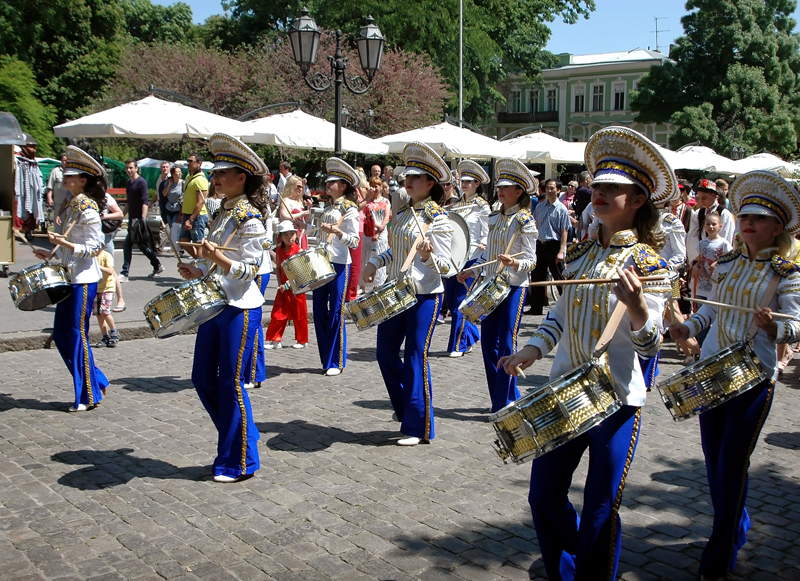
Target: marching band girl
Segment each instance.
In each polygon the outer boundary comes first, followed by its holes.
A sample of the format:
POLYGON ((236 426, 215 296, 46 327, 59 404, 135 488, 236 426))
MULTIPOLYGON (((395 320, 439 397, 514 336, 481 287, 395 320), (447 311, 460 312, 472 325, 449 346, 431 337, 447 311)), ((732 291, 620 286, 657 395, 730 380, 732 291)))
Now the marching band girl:
POLYGON ((507 373, 497 367, 498 359, 516 352, 517 338, 530 275, 536 263, 536 245, 537 231, 535 222, 530 212, 530 193, 538 190, 538 182, 520 161, 513 159, 499 159, 496 164, 498 198, 502 208, 489 217, 487 247, 471 270, 463 271, 456 277, 460 283, 480 274, 480 265, 485 262, 499 260, 487 266, 486 277, 496 275, 502 263, 504 272, 512 291, 481 323, 481 346, 491 402, 491 411, 496 412, 519 398, 516 375, 507 373))
POLYGON ((403 437, 396 442, 404 447, 431 441, 435 436, 432 400, 432 381, 428 356, 430 343, 440 310, 443 288, 442 275, 448 273, 452 267, 450 260, 452 229, 446 213, 440 206, 444 193, 441 184, 451 179, 450 171, 440 156, 424 144, 413 142, 404 147, 406 170, 405 188, 411 200, 398 212, 391 232, 392 240, 391 248, 371 260, 361 273, 365 283, 372 282, 377 268, 387 267, 388 279, 398 281, 407 276, 401 269, 410 252, 415 252, 409 271, 416 292, 417 304, 380 324, 377 335, 377 359, 393 407, 401 426, 403 437), (400 359, 400 349, 405 341, 404 359, 400 359), (416 242, 420 232, 417 223, 425 234, 416 242))
POLYGON ((323 286, 313 290, 313 316, 315 331, 321 362, 326 376, 335 376, 340 374, 346 365, 346 333, 344 309, 348 287, 351 259, 350 250, 357 248, 360 242, 358 220, 357 192, 355 188, 359 186, 361 181, 355 170, 340 158, 328 158, 327 163, 326 191, 331 197, 331 202, 326 208, 321 217, 320 235, 333 238, 329 246, 331 254, 330 259, 337 276, 323 286))
POLYGON ((657 228, 661 218, 654 205, 677 195, 676 177, 654 143, 631 129, 611 126, 595 133, 586 145, 585 162, 594 177, 592 200, 594 212, 602 221, 597 239, 591 239, 573 246, 567 256, 565 273, 568 278, 620 278, 616 284, 569 285, 526 346, 519 353, 499 360, 509 374, 518 366, 524 369, 559 345, 550 376, 555 378, 588 362, 618 302, 628 309, 613 332, 607 351, 600 360, 623 406, 590 430, 532 461, 529 501, 547 575, 551 579, 615 579, 622 536, 618 513, 626 478, 636 448, 640 427, 641 406, 645 403, 646 389, 638 357, 652 358, 660 349, 662 316, 668 287, 645 289, 637 276, 666 271, 666 264, 652 248, 664 244, 657 228), (580 518, 567 497, 573 474, 588 447, 590 457, 582 510, 580 518))
POLYGON ((248 147, 236 138, 222 134, 214 134, 209 141, 209 147, 214 157, 213 178, 215 190, 225 196, 220 211, 200 249, 203 260, 196 266, 182 263, 177 266, 184 279, 196 279, 215 272, 219 274, 229 303, 220 314, 200 326, 196 338, 192 374, 192 381, 218 432, 217 455, 213 464, 213 477, 216 482, 228 483, 243 480, 253 475, 260 467, 257 443, 260 437, 254 422, 249 397, 245 388, 244 371, 253 354, 256 330, 261 326, 263 294, 255 283, 264 255, 263 246, 266 234, 261 218, 267 206, 263 177, 268 171, 262 160, 248 147), (219 251, 216 246, 227 246, 236 249, 231 251, 219 251))
MULTIPOLYGON (((462 194, 461 201, 449 209, 464 218, 469 230, 470 242, 468 259, 463 268, 468 268, 474 265, 486 247, 486 239, 488 232, 489 204, 483 196, 483 185, 490 183, 490 178, 480 165, 471 160, 463 160, 458 164, 462 194)), ((477 279, 473 277, 464 279, 465 285, 453 276, 444 281, 444 298, 451 312, 451 327, 447 350, 451 357, 460 357, 472 351, 473 346, 480 338, 480 333, 476 325, 465 318, 458 309, 465 298, 474 285, 477 279)))
MULTIPOLYGON (((73 146, 68 146, 63 186, 73 194, 63 220, 66 228, 72 227, 67 238, 48 233, 48 240, 59 247, 61 262, 68 269, 73 290, 70 296, 57 304, 54 321, 53 339, 63 360, 73 377, 75 397, 73 405, 67 409, 71 412, 80 412, 92 409, 99 404, 108 385, 107 377, 95 366, 88 335, 92 309, 97 291, 97 284, 102 276, 96 256, 102 251, 104 244, 100 214, 105 207, 106 174, 102 166, 82 150, 73 146)), ((35 256, 47 260, 51 253, 37 250, 35 256)))
POLYGON ((735 181, 731 189, 731 201, 739 221, 740 246, 719 259, 712 278, 713 286, 709 300, 758 310, 757 315, 704 304, 685 324, 671 325, 670 332, 676 338, 687 339, 710 327, 710 331, 702 346, 701 358, 706 358, 748 337, 768 376, 763 382, 728 401, 700 414, 699 419, 702 447, 706 462, 707 476, 714 512, 713 529, 700 560, 699 571, 703 579, 723 579, 735 567, 738 551, 745 542, 750 520, 745 505, 747 495, 750 458, 771 406, 777 375, 777 343, 794 343, 800 337, 800 266, 787 258, 793 246, 792 236, 800 230, 800 201, 794 187, 778 175, 765 171, 755 171, 743 175, 735 181), (774 311, 792 315, 794 320, 777 322, 770 314, 774 311))

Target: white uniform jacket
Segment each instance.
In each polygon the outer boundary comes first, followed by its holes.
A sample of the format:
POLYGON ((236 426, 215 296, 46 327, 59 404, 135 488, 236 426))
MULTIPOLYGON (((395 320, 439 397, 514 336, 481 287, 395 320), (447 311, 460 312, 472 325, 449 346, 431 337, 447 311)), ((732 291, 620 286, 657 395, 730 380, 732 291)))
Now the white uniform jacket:
MULTIPOLYGON (((330 224, 336 224, 343 218, 339 227, 343 234, 341 239, 335 235, 329 236, 333 239, 330 244, 331 252, 331 262, 339 264, 351 264, 350 249, 358 248, 360 242, 358 222, 359 216, 358 206, 353 202, 343 197, 338 199, 332 204, 327 206, 321 217, 321 223, 330 224)), ((321 229, 319 235, 320 240, 325 240, 329 235, 321 229)))
POLYGON ((664 247, 660 250, 659 254, 667 263, 669 269, 676 272, 679 271, 686 261, 686 233, 682 222, 674 215, 670 213, 662 213, 661 229, 666 236, 666 241, 664 247))
POLYGON ((487 237, 489 229, 488 224, 490 209, 489 205, 484 198, 479 195, 475 195, 470 201, 462 201, 453 206, 448 208, 448 212, 453 212, 461 216, 465 221, 469 230, 470 240, 469 252, 467 261, 474 260, 481 256, 482 251, 479 245, 487 243, 487 237))
POLYGON ((63 218, 64 232, 71 224, 75 223, 66 239, 75 245, 74 250, 68 250, 63 247, 59 247, 59 257, 62 263, 68 270, 72 284, 89 284, 99 281, 102 277, 97 257, 104 247, 104 236, 101 226, 101 220, 97 203, 85 194, 81 194, 71 199, 63 218))
POLYGON ((507 275, 510 286, 529 286, 529 274, 536 265, 536 241, 538 234, 535 222, 529 210, 520 208, 515 204, 505 215, 502 211, 492 214, 489 219, 487 247, 471 270, 477 274, 483 270, 483 274, 488 277, 495 274, 502 263, 496 262, 498 254, 522 254, 514 258, 520 262, 516 269, 505 267, 502 272, 507 275), (483 269, 478 269, 479 264, 491 261, 496 261, 483 269), (518 233, 510 250, 507 251, 509 242, 516 233, 518 233))

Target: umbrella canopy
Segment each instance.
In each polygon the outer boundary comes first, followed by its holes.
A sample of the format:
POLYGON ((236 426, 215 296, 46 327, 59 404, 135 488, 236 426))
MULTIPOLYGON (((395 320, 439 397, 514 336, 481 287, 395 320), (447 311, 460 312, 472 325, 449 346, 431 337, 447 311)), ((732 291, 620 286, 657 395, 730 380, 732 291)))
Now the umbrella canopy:
POLYGON ((250 129, 245 123, 183 105, 148 96, 148 97, 80 118, 54 127, 54 132, 57 137, 68 138, 88 137, 86 138, 119 137, 143 139, 190 138, 207 138, 218 132, 240 137, 249 133, 250 129))
POLYGON ((734 161, 733 164, 736 168, 736 174, 742 174, 756 170, 766 170, 775 172, 784 177, 796 177, 800 170, 800 166, 783 160, 773 154, 767 153, 760 153, 749 156, 743 159, 734 161))
POLYGON ((584 153, 586 146, 586 142, 568 142, 548 134, 540 132, 535 132, 511 139, 505 142, 514 149, 517 157, 529 163, 561 163, 584 164, 584 153))
POLYGON ((404 146, 410 142, 421 142, 431 147, 443 158, 493 158, 516 157, 514 150, 505 143, 464 128, 460 128, 447 122, 383 137, 379 140, 389 147, 389 153, 402 154, 404 146))
POLYGON ((718 154, 712 149, 704 146, 691 145, 680 148, 667 158, 674 170, 681 169, 723 174, 734 174, 739 173, 733 160, 718 154))
MULTIPOLYGON (((242 139, 246 142, 303 149, 316 149, 326 151, 334 151, 334 140, 335 124, 306 113, 298 109, 289 113, 277 114, 247 122, 249 134, 242 139)), ((384 144, 342 127, 342 150, 348 152, 377 155, 384 155, 389 150, 384 144)))

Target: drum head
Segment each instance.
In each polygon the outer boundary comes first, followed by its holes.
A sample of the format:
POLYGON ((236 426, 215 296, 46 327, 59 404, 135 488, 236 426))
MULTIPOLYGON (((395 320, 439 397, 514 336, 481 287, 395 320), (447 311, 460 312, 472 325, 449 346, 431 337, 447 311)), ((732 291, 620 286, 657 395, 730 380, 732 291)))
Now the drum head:
POLYGON ((62 284, 39 290, 20 300, 16 307, 23 311, 33 311, 42 309, 57 304, 70 296, 73 290, 71 284, 62 284))
POLYGON ((454 267, 445 277, 448 278, 455 275, 462 270, 469 256, 470 246, 470 236, 469 229, 466 222, 462 216, 455 212, 449 212, 448 217, 453 231, 452 235, 451 250, 451 262, 454 267))

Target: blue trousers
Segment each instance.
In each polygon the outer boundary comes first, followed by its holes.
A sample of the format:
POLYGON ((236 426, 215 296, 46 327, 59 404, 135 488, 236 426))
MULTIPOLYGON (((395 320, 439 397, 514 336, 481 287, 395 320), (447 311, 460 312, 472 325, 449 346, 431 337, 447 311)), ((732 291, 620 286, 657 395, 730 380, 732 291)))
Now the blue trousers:
POLYGON ((721 405, 701 414, 699 419, 702 445, 705 458, 709 488, 714 512, 712 532, 700 560, 699 573, 711 577, 722 576, 733 569, 736 563, 738 550, 745 544, 750 521, 745 505, 748 489, 748 470, 750 458, 770 409, 774 393, 774 382, 766 380, 757 386, 721 405))
POLYGON ((260 436, 254 423, 249 397, 243 386, 243 367, 252 356, 256 330, 261 324, 261 309, 241 309, 229 305, 217 316, 199 327, 196 339, 192 375, 192 380, 201 401, 218 431, 217 455, 213 465, 214 474, 235 477, 254 473, 260 466, 257 444, 260 436))
POLYGON ((377 337, 377 361, 394 410, 401 423, 401 432, 405 435, 431 441, 435 436, 432 400, 432 382, 428 354, 431 340, 441 307, 441 295, 437 294, 417 295, 417 304, 378 326, 377 337), (400 350, 405 340, 404 359, 400 359, 400 350))
POLYGON ((347 346, 344 310, 350 270, 350 265, 332 263, 336 274, 335 278, 323 286, 312 291, 313 317, 318 348, 323 369, 337 368, 341 370, 345 368, 347 359, 346 350, 347 346))
POLYGON ((504 301, 481 322, 481 347, 491 404, 492 413, 497 412, 520 397, 515 376, 510 376, 502 368, 497 370, 497 363, 501 357, 515 353, 517 349, 517 336, 525 302, 527 287, 511 287, 511 291, 504 301))
MULTIPOLYGON (((480 339, 480 333, 477 326, 466 319, 458 309, 468 293, 475 286, 478 279, 474 277, 466 280, 469 289, 462 283, 458 282, 455 276, 444 280, 444 297, 451 314, 451 324, 450 335, 447 348, 448 352, 465 352, 480 339)), ((476 260, 466 262, 464 269, 468 268, 474 264, 476 260)))
POLYGON ((659 374, 659 369, 658 365, 660 358, 660 349, 655 356, 651 358, 646 358, 638 355, 640 366, 644 378, 644 382, 648 392, 651 391, 655 386, 655 382, 656 378, 659 374))
MULTIPOLYGON (((244 369, 251 371, 248 377, 243 378, 245 383, 252 383, 263 382, 266 378, 265 356, 264 343, 264 328, 260 326, 256 329, 254 350, 255 356, 244 369)), ((258 275, 255 281, 263 296, 270 280, 270 272, 262 275, 258 275)))
POLYGON ((628 470, 633 459, 640 429, 640 408, 624 405, 621 409, 582 435, 533 461, 531 475, 529 502, 546 572, 550 581, 616 580, 621 542, 621 525, 618 513, 628 470), (583 510, 580 518, 567 497, 573 474, 587 448, 589 449, 589 467, 584 492, 583 510))
POLYGON ((89 326, 94 301, 97 291, 97 283, 89 284, 72 284, 73 290, 71 295, 56 305, 54 321, 53 340, 67 368, 72 375, 75 395, 74 407, 83 404, 90 407, 98 404, 102 398, 102 392, 109 384, 105 375, 95 366, 91 347, 88 340, 89 326))

